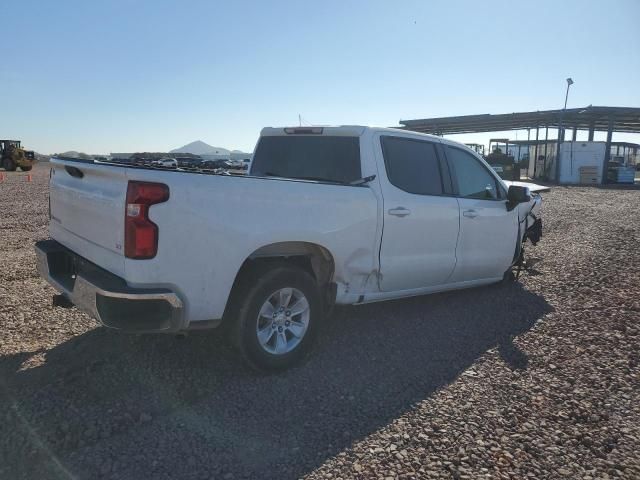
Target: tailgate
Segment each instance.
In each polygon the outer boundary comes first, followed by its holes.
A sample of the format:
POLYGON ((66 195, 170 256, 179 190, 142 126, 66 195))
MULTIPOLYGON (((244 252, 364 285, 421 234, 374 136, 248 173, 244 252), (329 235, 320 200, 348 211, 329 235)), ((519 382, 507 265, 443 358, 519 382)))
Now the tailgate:
POLYGON ((127 185, 126 169, 123 167, 79 161, 65 160, 55 158, 51 160, 52 166, 50 185, 50 233, 51 237, 86 259, 120 276, 124 276, 124 254, 123 250, 125 205, 127 185))

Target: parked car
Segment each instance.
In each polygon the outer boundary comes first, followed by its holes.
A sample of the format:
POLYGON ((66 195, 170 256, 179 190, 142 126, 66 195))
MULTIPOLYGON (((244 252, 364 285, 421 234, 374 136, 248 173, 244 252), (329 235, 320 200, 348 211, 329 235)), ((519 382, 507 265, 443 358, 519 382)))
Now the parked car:
POLYGON ((178 167, 183 168, 199 168, 201 164, 202 160, 200 158, 196 157, 176 157, 176 159, 178 167))
POLYGON ((225 168, 234 169, 235 169, 239 170, 243 168, 244 164, 242 160, 238 160, 230 159, 225 162, 225 168))
POLYGON ((204 169, 212 170, 222 168, 227 168, 226 161, 225 159, 218 159, 216 160, 208 159, 202 161, 200 167, 204 169))
POLYGON ((168 168, 176 168, 178 167, 178 163, 176 159, 174 158, 164 157, 166 158, 161 158, 157 160, 153 160, 151 163, 152 165, 157 166, 168 168))
POLYGON ((316 128, 264 128, 261 134, 248 175, 227 176, 52 159, 49 240, 36 243, 39 273, 69 301, 108 327, 137 332, 179 332, 228 324, 231 337, 249 364, 261 369, 282 369, 295 363, 308 352, 327 311, 333 304, 360 304, 501 282, 521 255, 522 242, 530 235, 536 241, 541 233, 541 198, 531 191, 546 187, 503 181, 482 158, 461 144, 437 137, 394 129, 349 126, 316 128), (215 208, 231 204, 235 208, 215 208))

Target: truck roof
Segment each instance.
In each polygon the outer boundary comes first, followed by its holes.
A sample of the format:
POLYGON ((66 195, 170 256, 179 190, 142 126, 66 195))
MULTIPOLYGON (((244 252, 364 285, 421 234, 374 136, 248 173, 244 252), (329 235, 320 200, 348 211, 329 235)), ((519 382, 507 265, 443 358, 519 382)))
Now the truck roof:
POLYGON ((306 135, 352 136, 360 136, 367 130, 377 132, 395 134, 401 133, 414 137, 431 139, 446 143, 460 146, 464 144, 433 135, 407 130, 402 128, 380 127, 357 125, 341 125, 339 126, 302 126, 280 127, 264 127, 261 131, 260 136, 283 136, 291 134, 306 135))

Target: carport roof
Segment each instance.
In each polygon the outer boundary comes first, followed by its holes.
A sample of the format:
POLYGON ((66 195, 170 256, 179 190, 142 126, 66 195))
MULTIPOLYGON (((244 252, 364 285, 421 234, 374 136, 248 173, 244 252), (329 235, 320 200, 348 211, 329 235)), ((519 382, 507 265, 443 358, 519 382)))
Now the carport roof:
POLYGON ((408 120, 403 120, 399 122, 404 129, 425 133, 440 135, 481 132, 520 130, 541 127, 557 128, 561 125, 566 129, 574 128, 586 130, 607 131, 611 120, 614 132, 640 133, 640 108, 622 107, 588 106, 589 107, 560 110, 552 110, 503 114, 488 114, 408 120))

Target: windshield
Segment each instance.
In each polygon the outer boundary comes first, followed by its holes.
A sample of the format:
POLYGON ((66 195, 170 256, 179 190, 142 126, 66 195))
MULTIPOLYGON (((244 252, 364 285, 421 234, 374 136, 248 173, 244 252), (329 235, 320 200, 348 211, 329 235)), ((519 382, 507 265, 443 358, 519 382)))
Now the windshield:
POLYGON ((333 136, 301 136, 267 136, 261 138, 257 147, 251 169, 251 175, 260 176, 274 176, 287 178, 306 179, 342 183, 350 183, 361 178, 359 137, 333 136))

